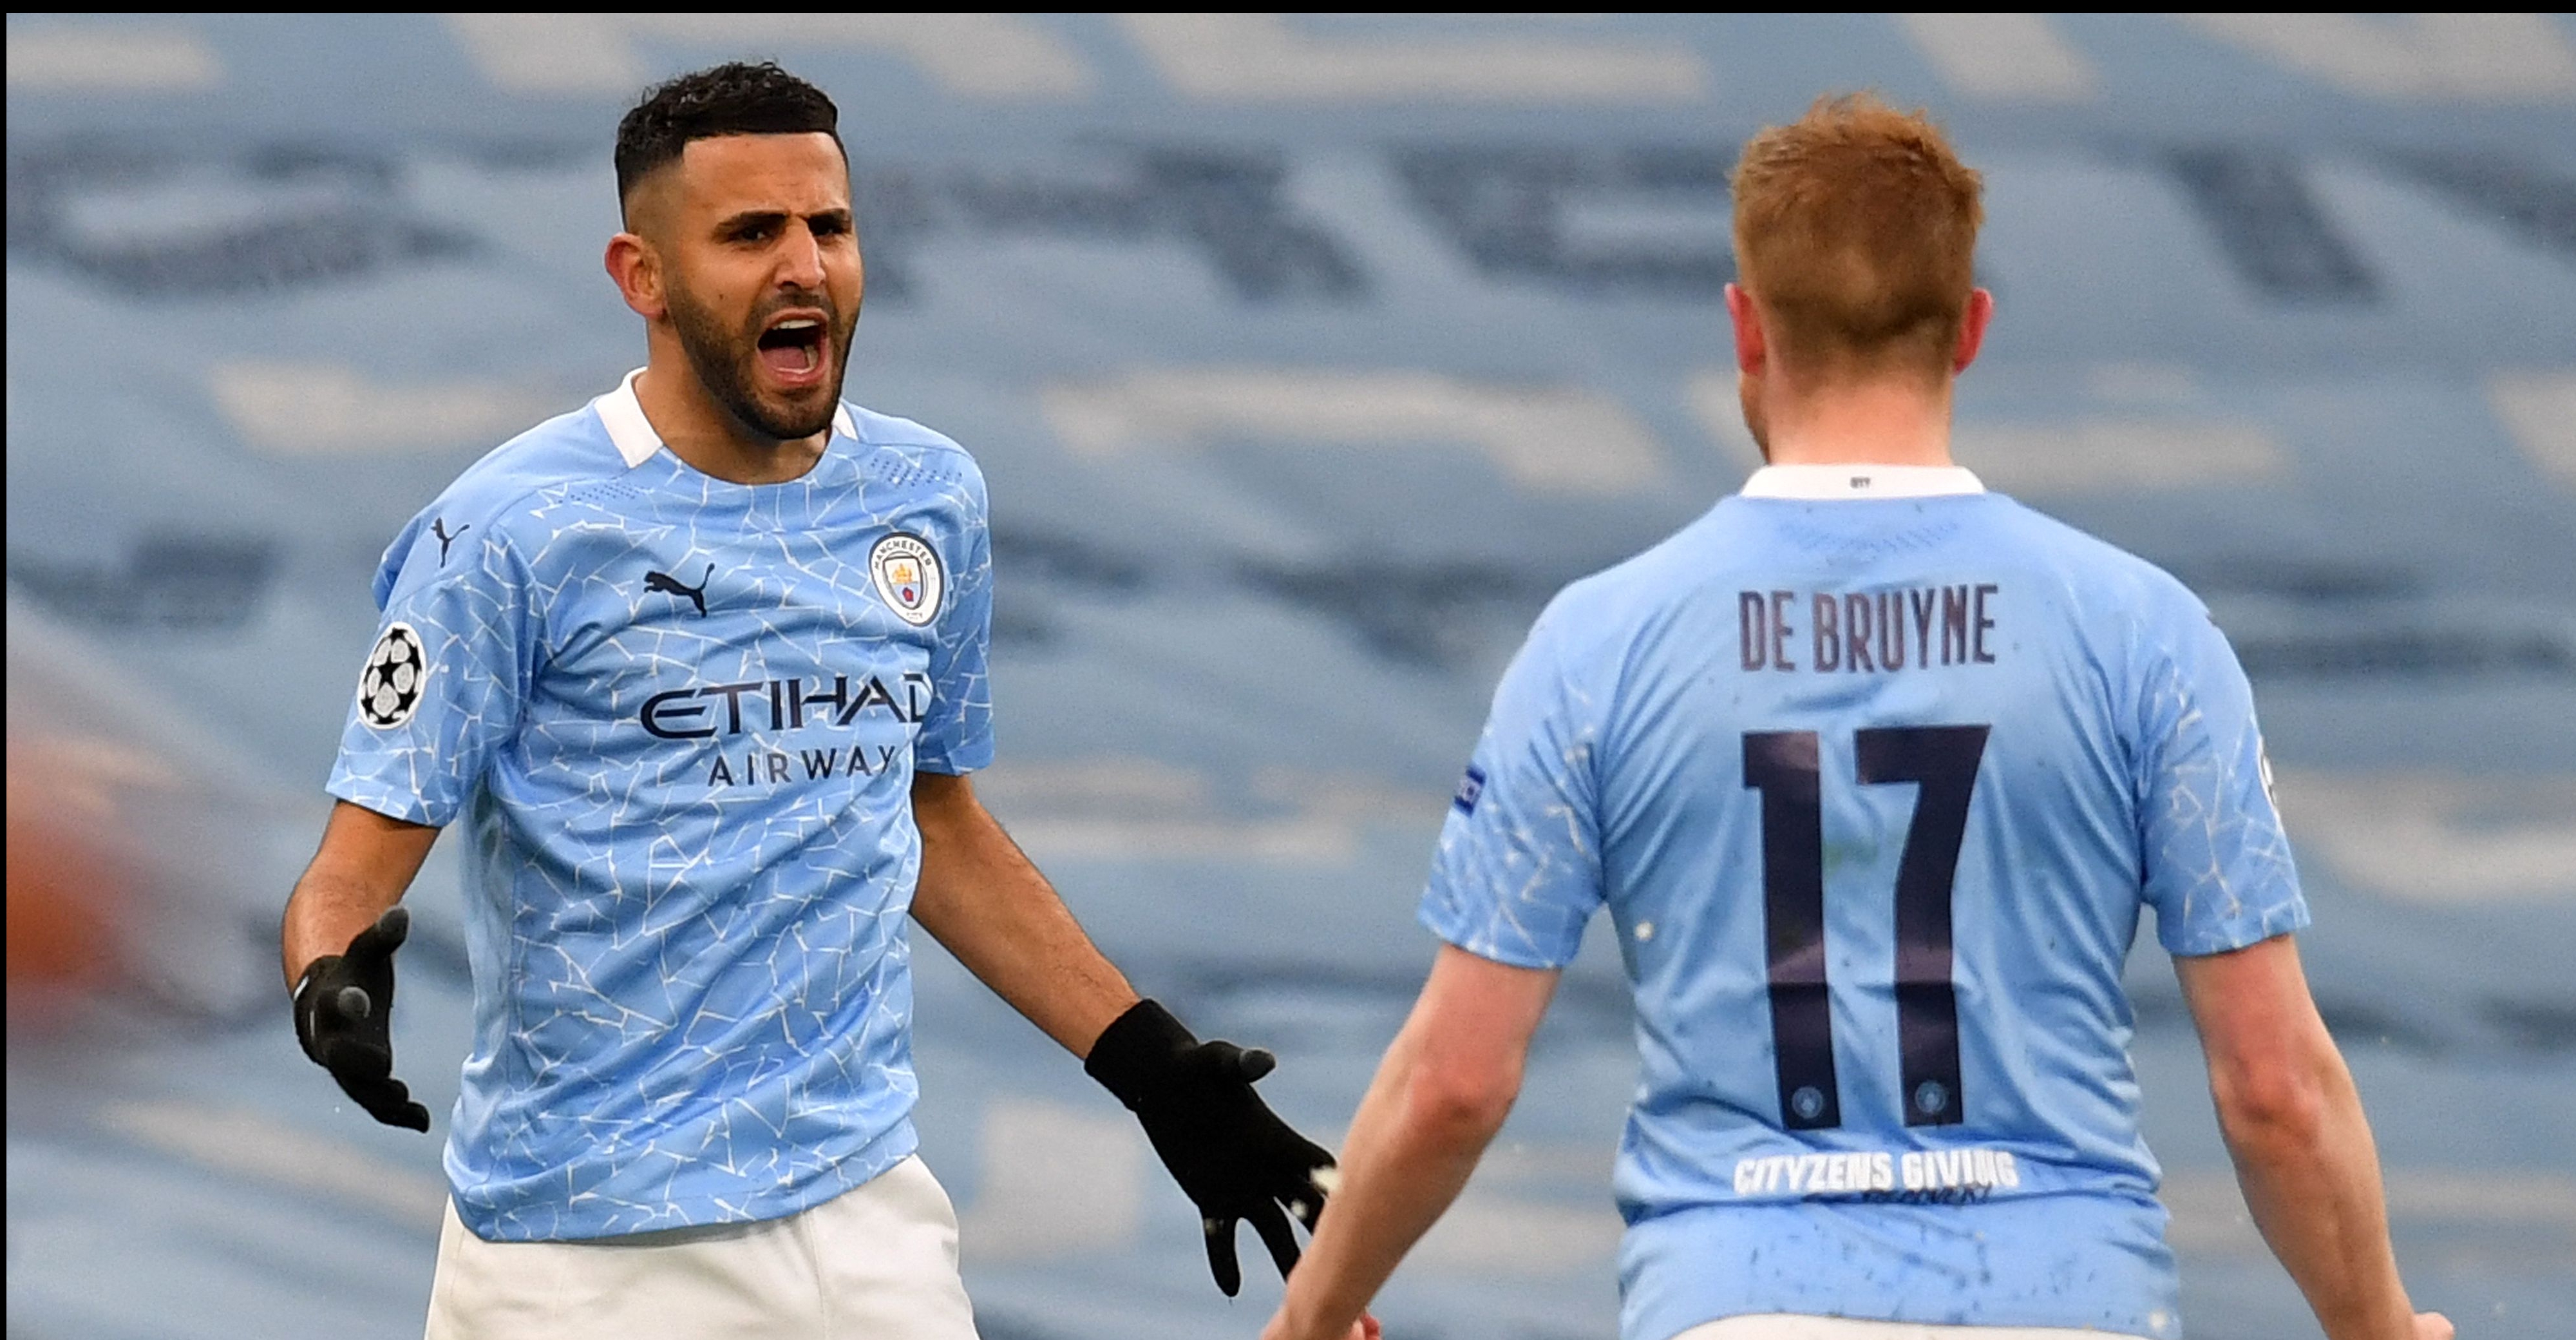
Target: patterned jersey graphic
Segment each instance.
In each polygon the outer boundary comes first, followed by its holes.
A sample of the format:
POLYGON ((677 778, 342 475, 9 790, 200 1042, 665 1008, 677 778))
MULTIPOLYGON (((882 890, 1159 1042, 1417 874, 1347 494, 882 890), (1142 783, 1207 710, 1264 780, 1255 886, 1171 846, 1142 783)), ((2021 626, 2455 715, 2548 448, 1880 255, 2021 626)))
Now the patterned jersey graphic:
POLYGON ((445 1159, 462 1220, 487 1240, 567 1239, 780 1216, 861 1184, 911 1151, 910 980, 904 924, 920 860, 908 800, 915 769, 961 773, 989 763, 989 566, 982 476, 961 448, 917 425, 846 406, 820 463, 796 482, 746 487, 707 478, 659 447, 631 393, 629 386, 511 441, 461 476, 389 549, 376 584, 385 619, 328 788, 338 797, 414 823, 466 822, 472 855, 468 924, 477 1024, 445 1159), (892 537, 913 567, 911 606, 880 594, 892 537))
POLYGON ((1814 1313, 1936 1324, 2087 1327, 2143 1336, 2177 1335, 2176 1287, 2153 1160, 2139 1134, 2122 966, 2145 907, 2174 954, 2222 952, 2307 924, 2306 907, 2268 794, 2247 681, 2199 602, 2164 573, 1997 495, 1851 501, 1732 498, 1655 550, 1566 589, 1543 615, 1505 677, 1444 833, 1420 915, 1445 940, 1503 963, 1553 968, 1571 961, 1590 916, 1607 907, 1635 990, 1644 1071, 1615 1174, 1625 1218, 1623 1335, 1665 1335, 1740 1311, 1814 1313))

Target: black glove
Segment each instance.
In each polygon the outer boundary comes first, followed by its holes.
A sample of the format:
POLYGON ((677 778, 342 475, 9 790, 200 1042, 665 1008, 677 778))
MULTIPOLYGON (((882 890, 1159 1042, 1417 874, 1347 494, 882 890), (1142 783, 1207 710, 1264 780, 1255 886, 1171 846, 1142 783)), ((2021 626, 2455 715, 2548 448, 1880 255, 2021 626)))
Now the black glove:
POLYGON ((385 912, 373 925, 356 934, 343 954, 318 957, 305 970, 291 999, 298 1039, 306 1056, 329 1071, 344 1092, 378 1122, 427 1133, 431 1125, 426 1107, 411 1100, 406 1086, 391 1076, 390 1013, 394 992, 392 956, 408 935, 408 911, 398 906, 385 912))
POLYGON ((1220 1041, 1202 1043, 1158 1003, 1148 998, 1135 1005, 1103 1031, 1086 1060, 1084 1069, 1136 1113, 1166 1168, 1201 1212, 1211 1270, 1222 1293, 1233 1298, 1242 1285, 1234 1238, 1238 1221, 1250 1219, 1284 1278, 1299 1259, 1299 1250, 1281 1208, 1282 1204, 1312 1231, 1326 1199, 1316 1174, 1335 1165, 1331 1155, 1283 1123, 1251 1088, 1277 1065, 1273 1054, 1220 1041))

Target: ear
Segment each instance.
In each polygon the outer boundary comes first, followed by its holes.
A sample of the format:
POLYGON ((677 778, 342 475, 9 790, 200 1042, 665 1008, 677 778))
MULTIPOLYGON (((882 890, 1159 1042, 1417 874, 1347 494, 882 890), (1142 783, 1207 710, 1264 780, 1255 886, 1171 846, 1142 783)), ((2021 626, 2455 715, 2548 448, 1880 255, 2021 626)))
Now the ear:
POLYGON ((1739 373, 1759 376, 1767 365, 1767 344, 1754 301, 1739 285, 1731 282, 1725 286, 1724 297, 1733 330, 1739 373))
POLYGON ((1953 374, 1962 373, 1973 363, 1980 351, 1994 311, 1994 300, 1991 292, 1982 288, 1974 288, 1963 314, 1959 336, 1953 355, 1953 374))
POLYGON ((622 231, 609 241, 604 257, 604 267, 630 309, 649 321, 660 320, 667 310, 660 259, 651 246, 635 233, 622 231))

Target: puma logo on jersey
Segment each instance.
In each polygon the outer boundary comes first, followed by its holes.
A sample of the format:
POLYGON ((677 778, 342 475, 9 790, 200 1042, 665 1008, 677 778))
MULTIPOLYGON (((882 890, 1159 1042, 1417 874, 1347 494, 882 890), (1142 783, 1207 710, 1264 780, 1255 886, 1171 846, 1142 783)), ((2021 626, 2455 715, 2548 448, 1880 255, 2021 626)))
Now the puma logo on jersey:
POLYGON ((447 560, 450 547, 455 539, 465 531, 471 529, 470 524, 462 525, 452 534, 445 528, 443 518, 434 518, 432 529, 441 546, 440 563, 442 568, 447 560))
POLYGON ((694 606, 698 615, 703 617, 707 611, 703 592, 712 575, 714 564, 710 563, 698 584, 692 587, 661 571, 648 571, 645 580, 647 592, 659 592, 686 597, 694 606))

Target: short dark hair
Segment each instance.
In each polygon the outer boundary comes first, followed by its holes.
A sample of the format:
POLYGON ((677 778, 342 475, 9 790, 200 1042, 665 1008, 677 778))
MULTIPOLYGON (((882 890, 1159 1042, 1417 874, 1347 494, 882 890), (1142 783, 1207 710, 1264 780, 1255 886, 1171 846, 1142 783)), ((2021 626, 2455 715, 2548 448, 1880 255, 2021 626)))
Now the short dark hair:
POLYGON ((620 120, 613 159, 621 206, 641 180, 679 158, 690 140, 731 135, 825 133, 838 144, 837 107, 824 92, 770 61, 757 63, 731 62, 682 75, 647 90, 641 101, 620 120))

